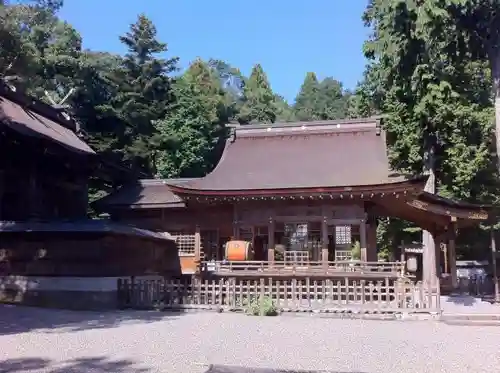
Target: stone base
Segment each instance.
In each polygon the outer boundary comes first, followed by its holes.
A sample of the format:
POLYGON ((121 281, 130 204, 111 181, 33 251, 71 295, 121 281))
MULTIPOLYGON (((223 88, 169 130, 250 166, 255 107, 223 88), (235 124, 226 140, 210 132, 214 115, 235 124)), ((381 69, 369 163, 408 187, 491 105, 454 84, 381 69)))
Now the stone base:
MULTIPOLYGON (((61 308, 75 310, 109 310, 118 308, 118 293, 117 291, 118 277, 54 277, 32 276, 0 276, 0 302, 14 304, 52 308, 61 308)), ((158 276, 143 276, 135 278, 140 279, 158 279, 158 276)))
POLYGON ((11 290, 0 290, 0 302, 5 303, 51 308, 59 308, 75 310, 94 310, 117 309, 117 291, 112 291, 101 292, 99 291, 33 291, 31 290, 15 292, 11 290))

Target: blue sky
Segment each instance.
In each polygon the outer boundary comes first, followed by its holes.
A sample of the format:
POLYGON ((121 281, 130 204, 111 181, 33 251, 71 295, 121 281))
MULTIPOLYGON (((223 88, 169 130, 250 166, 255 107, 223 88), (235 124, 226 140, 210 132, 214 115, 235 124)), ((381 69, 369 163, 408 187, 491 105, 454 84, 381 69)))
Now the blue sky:
POLYGON ((71 24, 82 34, 85 48, 120 53, 125 52, 118 39, 136 19, 138 13, 145 13, 156 24, 159 39, 169 45, 169 56, 180 56, 180 67, 184 68, 197 57, 221 59, 240 69, 247 76, 253 64, 260 62, 268 76, 274 91, 284 96, 289 102, 293 102, 307 71, 314 71, 320 79, 329 76, 341 80, 347 88, 353 88, 361 78, 365 63, 362 53, 362 44, 368 34, 360 18, 368 0, 255 0, 251 1, 217 0, 66 0, 60 16, 71 24))

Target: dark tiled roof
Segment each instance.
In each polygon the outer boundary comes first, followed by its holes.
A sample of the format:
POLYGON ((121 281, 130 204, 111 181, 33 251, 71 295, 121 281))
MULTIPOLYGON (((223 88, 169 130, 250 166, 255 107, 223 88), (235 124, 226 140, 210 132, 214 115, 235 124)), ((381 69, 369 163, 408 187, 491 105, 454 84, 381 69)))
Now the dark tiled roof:
POLYGON ((89 154, 95 154, 93 150, 75 134, 75 132, 71 129, 73 121, 65 119, 63 115, 49 105, 44 104, 33 99, 25 95, 11 91, 5 84, 0 83, 0 122, 6 125, 17 132, 27 136, 34 136, 48 139, 56 142, 65 147, 78 152, 89 154))
POLYGON ((89 220, 52 222, 26 222, 0 221, 0 235, 3 231, 12 233, 17 232, 69 232, 107 233, 106 232, 124 235, 135 236, 140 236, 146 238, 169 240, 173 239, 169 234, 154 232, 105 220, 89 220))
POLYGON ((132 184, 123 186, 116 192, 95 202, 97 208, 128 206, 139 208, 152 207, 150 208, 169 207, 185 207, 183 200, 171 191, 167 184, 178 185, 195 180, 193 179, 167 179, 163 180, 157 179, 144 179, 132 184))
POLYGON ((205 177, 181 185, 174 191, 231 191, 336 187, 345 187, 379 185, 404 181, 404 177, 391 174, 388 161, 385 134, 380 128, 377 119, 369 119, 314 122, 304 122, 283 124, 246 126, 237 127, 232 138, 228 140, 223 156, 214 171, 205 177))

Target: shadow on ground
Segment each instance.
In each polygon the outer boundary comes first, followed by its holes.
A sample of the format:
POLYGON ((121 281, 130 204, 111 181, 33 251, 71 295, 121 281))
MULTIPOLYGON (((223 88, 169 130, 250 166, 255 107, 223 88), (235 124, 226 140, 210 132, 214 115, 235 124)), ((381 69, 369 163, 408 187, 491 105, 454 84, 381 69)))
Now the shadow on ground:
POLYGON ((463 307, 476 308, 480 308, 499 307, 500 305, 494 303, 494 297, 476 297, 468 295, 449 295, 447 296, 441 296, 441 304, 449 304, 463 307))
POLYGON ((178 312, 143 311, 123 310, 96 312, 98 311, 75 311, 39 308, 0 304, 0 335, 13 334, 35 331, 50 333, 72 332, 92 329, 111 328, 126 324, 150 323, 179 317, 182 313, 178 312))
POLYGON ((143 373, 152 372, 151 368, 146 368, 139 366, 136 362, 129 360, 111 360, 106 357, 90 357, 66 361, 62 363, 56 363, 46 359, 38 358, 8 359, 0 362, 0 373, 36 372, 53 373, 101 373, 105 372, 116 373, 143 373))
POLYGON ((255 368, 234 366, 218 365, 211 365, 205 373, 364 373, 362 372, 351 372, 329 371, 331 370, 325 371, 299 370, 287 370, 267 368, 255 368))

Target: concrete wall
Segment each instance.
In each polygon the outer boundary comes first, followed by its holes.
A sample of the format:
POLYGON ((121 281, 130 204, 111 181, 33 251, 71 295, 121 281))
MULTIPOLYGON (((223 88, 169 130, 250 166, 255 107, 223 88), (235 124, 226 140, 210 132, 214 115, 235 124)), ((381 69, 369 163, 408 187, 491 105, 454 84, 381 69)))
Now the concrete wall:
MULTIPOLYGON (((46 307, 74 309, 81 310, 117 309, 117 282, 120 277, 52 277, 30 276, 0 276, 0 302, 46 307)), ((160 279, 163 277, 157 276, 136 276, 136 280, 147 280, 160 279)))

